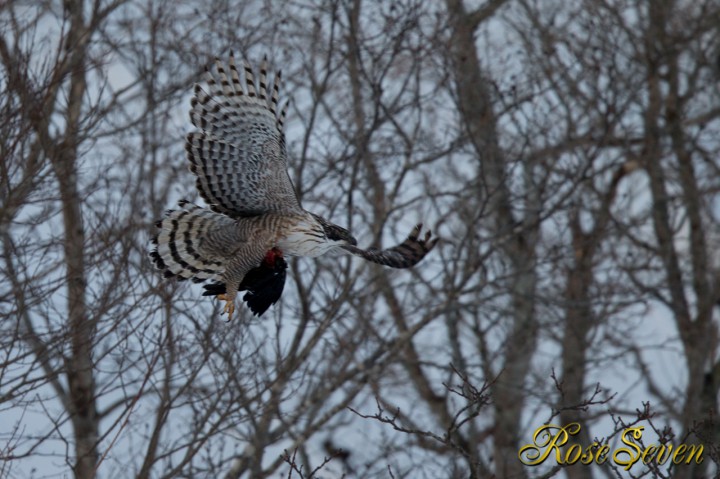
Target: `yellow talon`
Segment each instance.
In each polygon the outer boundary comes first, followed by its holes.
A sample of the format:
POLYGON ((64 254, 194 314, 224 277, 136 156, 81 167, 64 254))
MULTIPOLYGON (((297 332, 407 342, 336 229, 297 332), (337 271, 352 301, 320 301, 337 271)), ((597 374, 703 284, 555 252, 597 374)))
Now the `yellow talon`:
POLYGON ((217 299, 222 301, 226 301, 226 303, 222 312, 221 315, 227 313, 228 313, 228 321, 230 321, 234 312, 235 307, 234 302, 234 301, 229 300, 227 296, 224 294, 219 294, 221 295, 217 295, 217 299))

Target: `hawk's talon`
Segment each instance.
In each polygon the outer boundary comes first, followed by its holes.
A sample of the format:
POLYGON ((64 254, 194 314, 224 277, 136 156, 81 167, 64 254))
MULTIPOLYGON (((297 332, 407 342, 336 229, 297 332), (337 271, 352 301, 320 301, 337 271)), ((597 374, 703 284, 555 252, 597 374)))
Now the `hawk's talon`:
POLYGON ((228 298, 227 294, 220 294, 215 297, 221 301, 227 301, 222 312, 221 311, 221 316, 226 313, 228 313, 228 317, 227 322, 231 321, 233 313, 234 313, 235 307, 234 301, 228 298))

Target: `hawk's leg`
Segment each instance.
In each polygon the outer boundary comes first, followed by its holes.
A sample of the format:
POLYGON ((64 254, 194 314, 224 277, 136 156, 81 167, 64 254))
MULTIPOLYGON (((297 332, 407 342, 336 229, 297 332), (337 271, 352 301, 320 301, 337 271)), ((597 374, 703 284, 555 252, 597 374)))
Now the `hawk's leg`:
MULTIPOLYGON (((218 300, 227 301, 221 314, 228 313, 228 322, 232 319, 235 308, 234 302, 239 289, 248 290, 255 289, 259 279, 270 277, 270 281, 275 285, 273 265, 259 265, 266 256, 274 259, 279 256, 282 261, 282 252, 272 250, 268 251, 263 246, 269 242, 267 238, 255 234, 251 241, 247 241, 234 251, 228 262, 223 275, 219 279, 219 283, 211 284, 206 287, 206 294, 215 295, 218 300), (249 273, 250 277, 246 283, 245 278, 249 273)), ((245 300, 254 312, 258 309, 255 301, 248 301, 246 294, 245 300)), ((282 272, 282 283, 284 283, 285 271, 283 267, 282 272)), ((281 261, 282 265, 286 263, 281 261)))
POLYGON ((227 301, 221 314, 228 313, 228 323, 232 318, 235 309, 234 298, 233 296, 232 300, 227 294, 220 294, 215 297, 221 301, 227 301))

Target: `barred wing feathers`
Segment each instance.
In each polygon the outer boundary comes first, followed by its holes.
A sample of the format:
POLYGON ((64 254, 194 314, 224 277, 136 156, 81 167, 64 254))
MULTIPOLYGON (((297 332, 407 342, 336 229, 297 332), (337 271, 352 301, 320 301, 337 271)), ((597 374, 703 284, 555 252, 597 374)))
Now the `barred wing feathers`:
POLYGON ((191 122, 198 129, 187 136, 186 149, 191 171, 197 176, 197 187, 201 195, 214 211, 236 218, 259 215, 271 212, 285 213, 302 211, 287 170, 287 155, 283 130, 283 126, 287 105, 279 112, 278 105, 280 73, 276 73, 269 96, 267 89, 266 61, 261 65, 259 83, 256 87, 253 71, 249 64, 244 63, 244 83, 241 78, 232 55, 226 65, 216 59, 214 65, 207 69, 204 76, 208 91, 196 84, 190 112, 191 122))

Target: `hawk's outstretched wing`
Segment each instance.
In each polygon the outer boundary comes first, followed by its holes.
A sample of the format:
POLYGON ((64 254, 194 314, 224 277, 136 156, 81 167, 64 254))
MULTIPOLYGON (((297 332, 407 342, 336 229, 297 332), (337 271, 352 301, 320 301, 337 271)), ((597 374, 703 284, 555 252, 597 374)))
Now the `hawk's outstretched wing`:
POLYGON ((419 239, 419 235, 423 225, 418 223, 403 243, 385 250, 379 250, 373 249, 365 250, 352 245, 343 245, 342 248, 355 255, 375 263, 395 268, 409 268, 415 265, 427 255, 434 247, 438 240, 437 238, 431 239, 431 231, 426 232, 423 239, 419 239))
POLYGON ((285 283, 287 263, 283 256, 315 256, 344 250, 372 262, 396 268, 409 268, 418 263, 436 244, 429 231, 420 239, 421 225, 417 225, 405 241, 386 250, 365 250, 357 247, 355 238, 345 229, 302 209, 288 174, 288 164, 283 125, 287 106, 278 109, 280 73, 275 75, 272 85, 268 88, 266 62, 261 65, 257 82, 249 64, 244 62, 242 80, 232 55, 226 64, 216 60, 204 75, 207 90, 196 84, 190 112, 191 120, 196 129, 187 136, 186 149, 191 171, 197 176, 197 189, 213 211, 182 201, 178 211, 170 211, 157 224, 161 231, 152 239, 156 247, 149 253, 155 264, 166 276, 197 281, 212 280, 204 292, 226 302, 224 310, 231 317, 238 291, 247 291, 243 298, 254 314, 261 315, 280 298, 285 283))
POLYGON ((301 208, 287 171, 287 156, 283 128, 283 123, 287 106, 278 112, 280 73, 276 74, 269 95, 267 87, 266 61, 261 64, 258 86, 248 62, 244 63, 244 86, 232 55, 226 65, 217 60, 203 75, 209 91, 196 84, 190 114, 193 125, 199 129, 187 135, 186 149, 191 171, 197 176, 197 187, 202 197, 214 211, 236 218, 259 215, 270 212, 302 212, 301 208))

